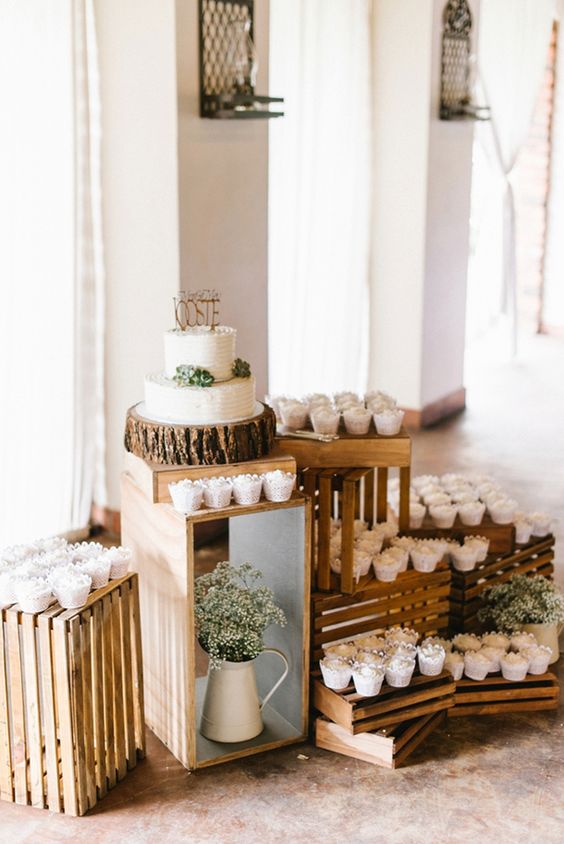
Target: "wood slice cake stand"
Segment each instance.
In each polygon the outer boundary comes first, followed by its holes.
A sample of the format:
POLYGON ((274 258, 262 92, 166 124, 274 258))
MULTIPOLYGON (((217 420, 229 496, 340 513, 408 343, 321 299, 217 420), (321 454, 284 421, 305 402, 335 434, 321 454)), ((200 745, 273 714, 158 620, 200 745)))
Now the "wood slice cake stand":
POLYGON ((136 404, 127 411, 124 441, 126 450, 143 459, 157 464, 176 465, 203 465, 226 464, 256 460, 268 454, 274 445, 276 426, 275 414, 269 406, 263 404, 261 413, 249 419, 237 422, 213 425, 185 425, 178 423, 168 423, 151 420, 141 415, 136 404))

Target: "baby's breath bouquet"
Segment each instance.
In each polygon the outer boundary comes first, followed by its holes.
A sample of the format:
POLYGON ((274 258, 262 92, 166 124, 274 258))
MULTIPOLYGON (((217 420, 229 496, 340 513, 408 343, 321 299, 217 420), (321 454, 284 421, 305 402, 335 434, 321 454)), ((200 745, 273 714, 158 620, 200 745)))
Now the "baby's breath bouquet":
POLYGON ((518 630, 523 624, 548 624, 564 622, 564 596, 552 581, 541 575, 530 577, 523 575, 514 575, 505 583, 489 588, 485 593, 485 606, 479 612, 479 616, 482 621, 492 622, 497 630, 508 631, 518 630))
POLYGON ((286 625, 285 612, 275 604, 272 589, 258 584, 263 574, 248 563, 236 566, 226 561, 218 563, 213 572, 198 577, 195 582, 195 619, 197 634, 200 644, 209 655, 211 668, 221 668, 222 661, 239 662, 252 660, 263 651, 263 633, 270 624, 286 625))

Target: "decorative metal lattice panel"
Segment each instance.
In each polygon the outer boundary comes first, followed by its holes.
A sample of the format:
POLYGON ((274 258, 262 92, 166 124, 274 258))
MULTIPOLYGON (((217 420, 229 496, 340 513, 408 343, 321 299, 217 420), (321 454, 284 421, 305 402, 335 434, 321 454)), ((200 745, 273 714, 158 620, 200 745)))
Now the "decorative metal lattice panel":
POLYGON ((470 102, 470 37, 472 25, 472 16, 466 0, 449 0, 445 8, 443 18, 444 24, 442 44, 441 103, 441 117, 446 118, 465 114, 465 108, 470 102))
POLYGON ((201 0, 200 7, 201 73, 201 88, 203 96, 215 96, 228 93, 232 90, 232 69, 230 64, 231 36, 230 28, 234 21, 250 22, 250 35, 253 39, 253 0, 245 0, 245 2, 228 2, 228 0, 201 0))

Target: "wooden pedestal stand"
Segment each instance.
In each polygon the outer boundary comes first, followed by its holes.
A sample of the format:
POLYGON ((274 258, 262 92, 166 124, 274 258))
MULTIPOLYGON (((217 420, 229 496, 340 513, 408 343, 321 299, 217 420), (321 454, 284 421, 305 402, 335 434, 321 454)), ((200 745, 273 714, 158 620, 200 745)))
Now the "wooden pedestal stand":
MULTIPOLYGON (((138 484, 127 471, 122 476, 122 542, 132 548, 140 573, 144 652, 146 717, 149 726, 186 768, 197 769, 303 740, 307 736, 308 718, 309 652, 309 571, 310 502, 298 491, 284 503, 261 502, 251 506, 234 505, 221 510, 200 510, 185 517, 166 503, 154 503, 167 498, 168 491, 158 469, 137 467, 138 484), (207 682, 207 657, 196 640, 194 617, 194 579, 226 558, 237 564, 248 561, 264 573, 263 583, 274 590, 276 602, 283 608, 289 621, 285 628, 273 626, 266 632, 266 644, 284 651, 290 662, 289 675, 263 711, 264 731, 254 739, 236 744, 213 743, 199 733, 200 712, 207 682), (228 520, 228 551, 223 544, 209 545, 197 551, 193 539, 197 524, 228 520)), ((255 662, 259 692, 262 696, 279 675, 279 666, 265 655, 255 662)), ((262 464, 247 462, 238 471, 252 472, 263 471, 262 464)), ((182 469, 183 477, 192 477, 189 466, 182 469)), ((169 466, 162 471, 169 477, 169 466)))

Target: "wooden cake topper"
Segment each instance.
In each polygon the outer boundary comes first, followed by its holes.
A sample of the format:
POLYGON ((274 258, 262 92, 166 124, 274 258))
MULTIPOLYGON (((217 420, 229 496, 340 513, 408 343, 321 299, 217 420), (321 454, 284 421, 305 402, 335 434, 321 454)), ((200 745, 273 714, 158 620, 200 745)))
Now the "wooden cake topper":
POLYGON ((213 331, 219 324, 219 313, 218 308, 220 297, 216 290, 209 289, 204 289, 192 292, 180 290, 174 298, 174 306, 176 327, 183 331, 195 326, 209 326, 213 331))

